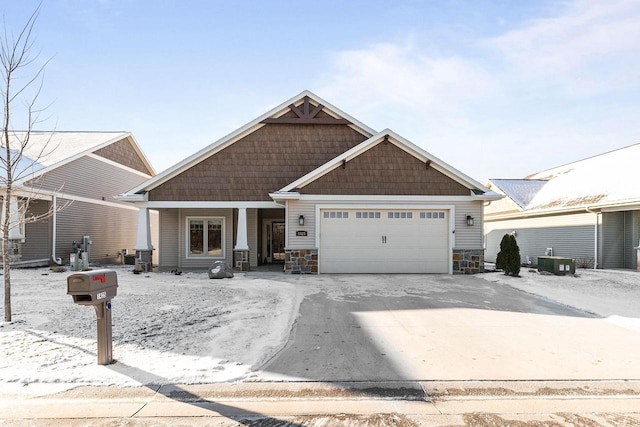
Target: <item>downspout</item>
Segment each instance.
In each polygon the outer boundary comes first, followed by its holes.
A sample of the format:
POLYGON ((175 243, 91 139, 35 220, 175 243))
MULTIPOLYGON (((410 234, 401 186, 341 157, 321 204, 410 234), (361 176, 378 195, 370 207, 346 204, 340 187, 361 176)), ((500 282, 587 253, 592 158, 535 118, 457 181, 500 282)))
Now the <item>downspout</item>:
POLYGON ((56 258, 56 240, 58 233, 58 196, 51 196, 51 235, 51 260, 54 264, 58 265, 62 265, 62 261, 60 258, 56 258))
POLYGON ((588 207, 586 207, 586 212, 595 214, 596 215, 595 219, 594 234, 594 270, 598 268, 598 234, 599 218, 601 214, 601 212, 602 211, 598 212, 592 210, 588 207))
POLYGON ((486 255, 486 249, 487 251, 486 243, 485 222, 485 216, 484 212, 485 208, 489 206, 492 202, 493 201, 486 201, 483 203, 482 212, 482 227, 483 225, 482 233, 483 249, 485 253, 485 257, 486 255))

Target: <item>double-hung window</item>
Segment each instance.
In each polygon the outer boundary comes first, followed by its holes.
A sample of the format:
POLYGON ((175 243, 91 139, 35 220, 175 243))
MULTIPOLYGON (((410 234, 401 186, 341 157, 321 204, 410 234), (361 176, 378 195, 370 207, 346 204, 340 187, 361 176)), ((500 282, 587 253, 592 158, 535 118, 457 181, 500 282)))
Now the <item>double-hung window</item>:
POLYGON ((212 217, 205 217, 203 218, 187 218, 188 237, 187 242, 187 257, 199 257, 220 258, 224 258, 224 218, 212 217))

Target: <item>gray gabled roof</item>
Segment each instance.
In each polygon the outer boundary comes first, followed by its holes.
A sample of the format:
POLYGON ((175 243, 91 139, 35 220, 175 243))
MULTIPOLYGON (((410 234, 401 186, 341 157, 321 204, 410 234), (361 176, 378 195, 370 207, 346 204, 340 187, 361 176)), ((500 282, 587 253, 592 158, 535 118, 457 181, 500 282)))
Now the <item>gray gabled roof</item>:
POLYGON ((523 209, 527 207, 531 201, 547 182, 546 180, 526 179, 492 179, 491 182, 494 185, 523 209))

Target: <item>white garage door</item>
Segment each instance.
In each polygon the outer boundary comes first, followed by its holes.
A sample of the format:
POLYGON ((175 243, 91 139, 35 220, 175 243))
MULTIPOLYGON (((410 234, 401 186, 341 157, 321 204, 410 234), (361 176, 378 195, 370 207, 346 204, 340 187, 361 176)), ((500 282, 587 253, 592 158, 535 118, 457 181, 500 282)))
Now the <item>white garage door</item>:
POLYGON ((320 213, 320 245, 319 256, 321 273, 449 273, 449 212, 444 210, 369 210, 323 209, 320 213))

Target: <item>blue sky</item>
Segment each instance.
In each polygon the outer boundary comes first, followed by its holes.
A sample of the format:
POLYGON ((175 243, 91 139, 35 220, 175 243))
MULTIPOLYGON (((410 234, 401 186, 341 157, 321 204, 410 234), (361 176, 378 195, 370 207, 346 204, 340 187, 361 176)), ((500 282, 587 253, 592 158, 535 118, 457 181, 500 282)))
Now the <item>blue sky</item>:
MULTIPOLYGON (((53 56, 47 67, 41 102, 50 118, 37 129, 131 131, 158 172, 241 126, 307 88, 377 131, 388 127, 481 183, 490 178, 515 178, 631 144, 640 143, 640 0, 514 1, 508 0, 394 1, 325 1, 321 2, 182 0, 43 0, 35 31, 39 63, 53 56)), ((9 34, 17 32, 40 1, 4 0, 1 7, 9 34)))

